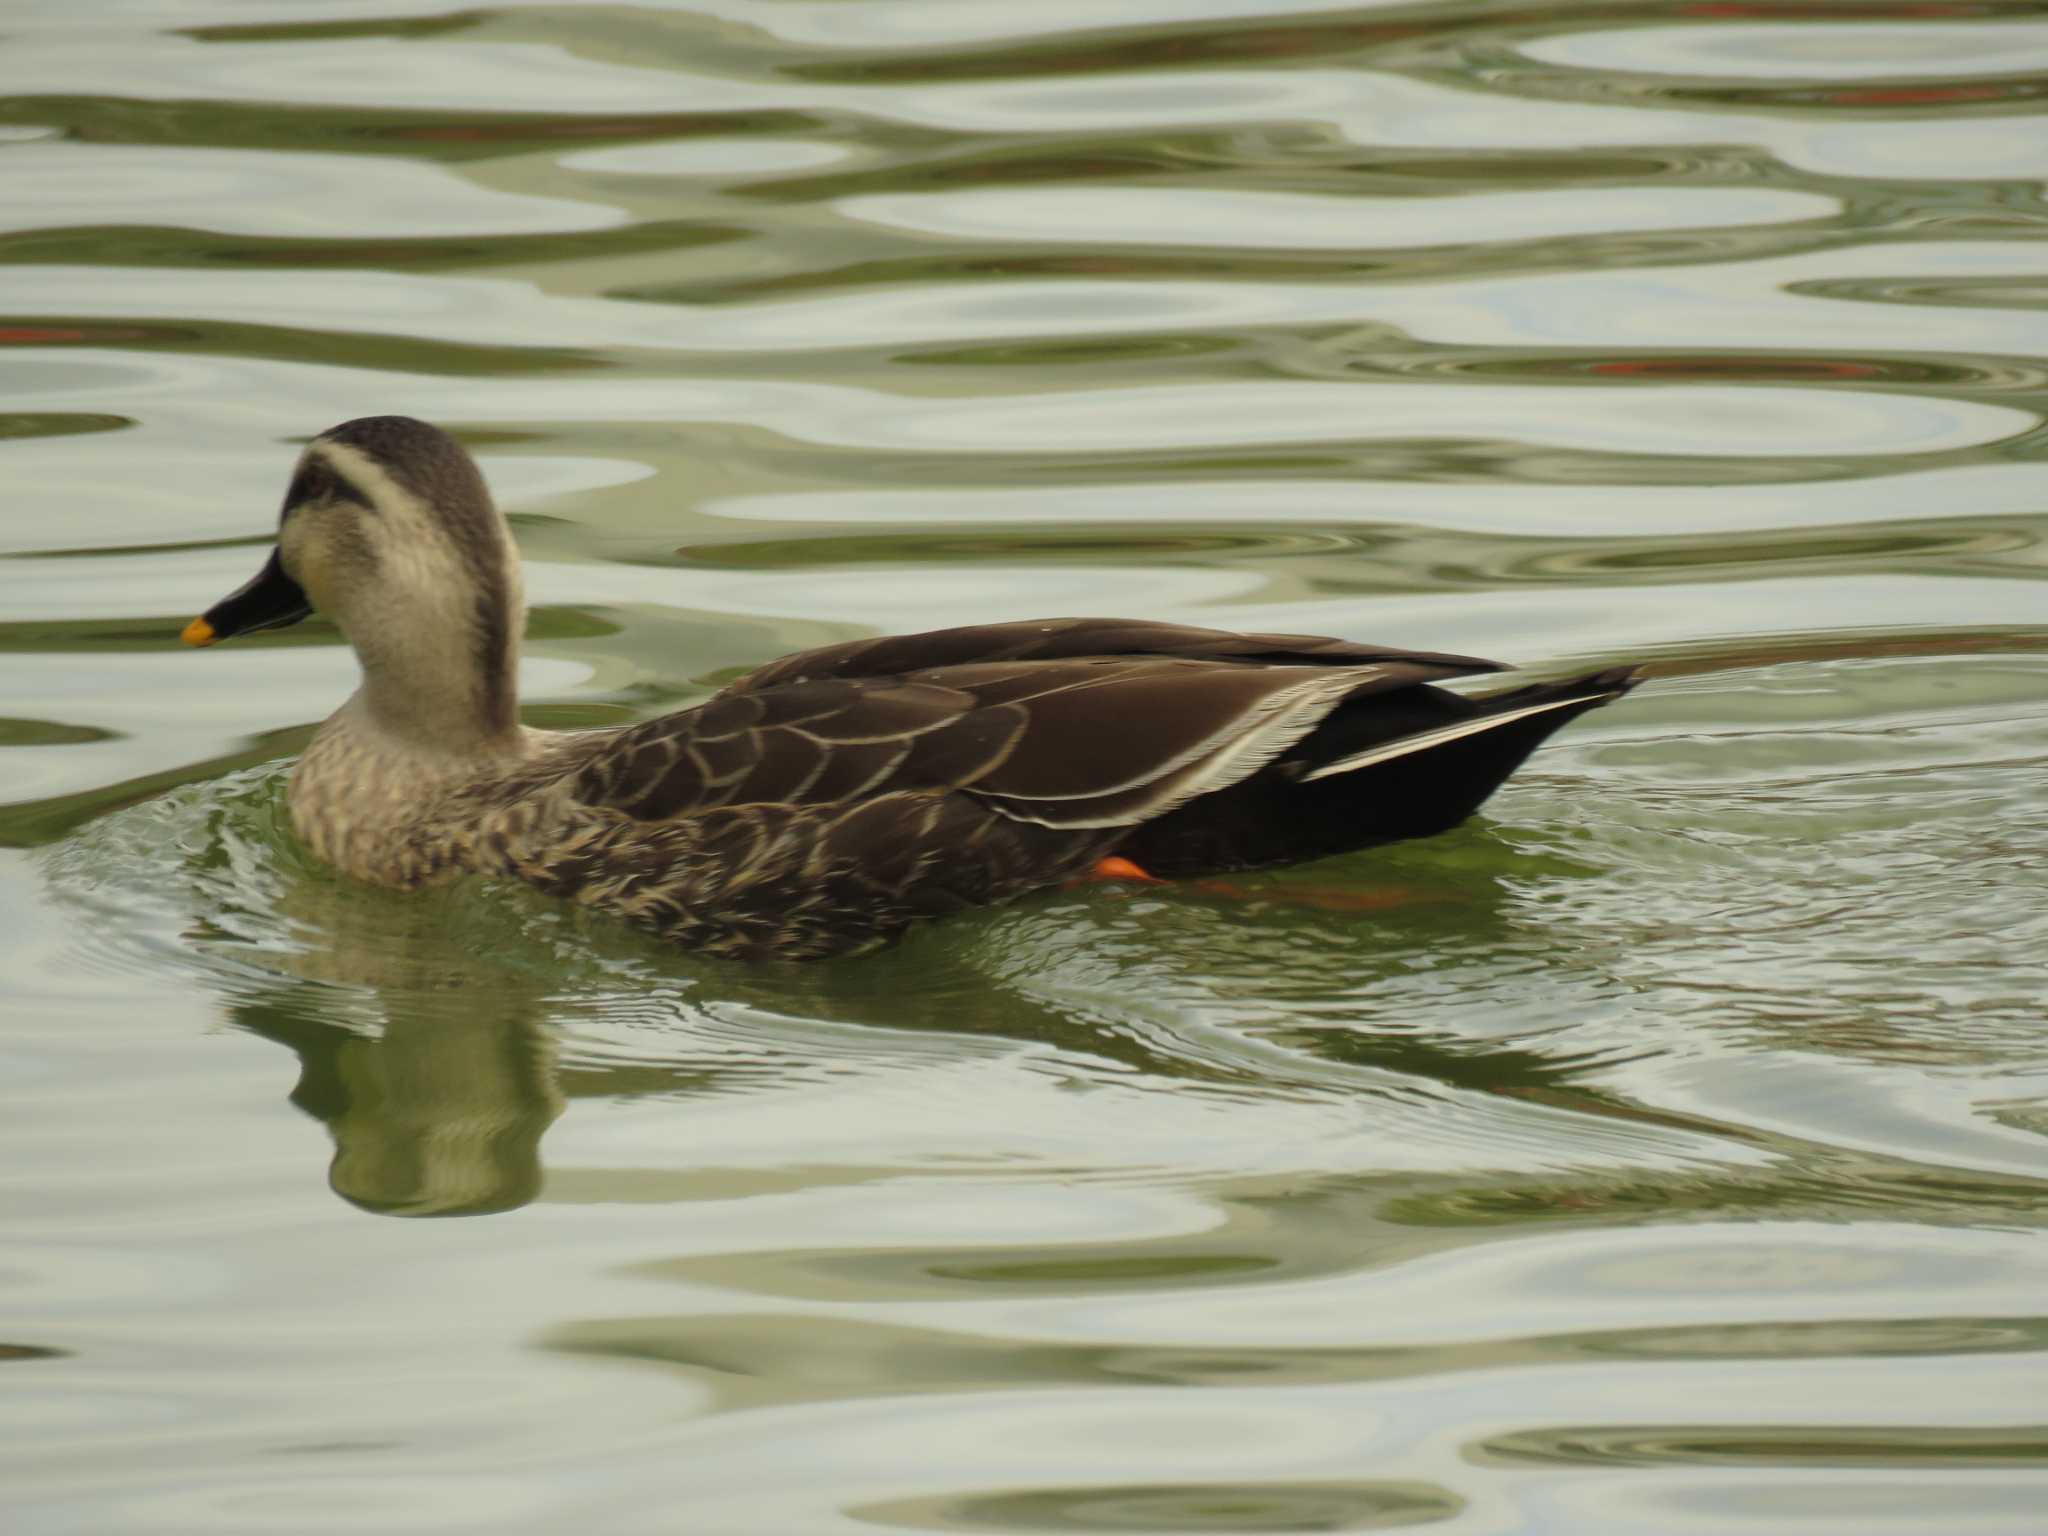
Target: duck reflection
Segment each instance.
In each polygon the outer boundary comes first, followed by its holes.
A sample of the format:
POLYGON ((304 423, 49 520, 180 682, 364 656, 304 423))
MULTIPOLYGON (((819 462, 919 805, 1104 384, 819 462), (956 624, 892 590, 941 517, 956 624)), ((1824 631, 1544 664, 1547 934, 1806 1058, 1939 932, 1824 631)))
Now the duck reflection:
POLYGON ((239 1001, 232 1009, 234 1023, 294 1050, 301 1074, 289 1097, 294 1105, 326 1125, 335 1143, 328 1181, 336 1194, 368 1212, 404 1216, 479 1215, 515 1209, 536 1198, 542 1183, 541 1139, 566 1105, 557 1081, 554 1046, 537 1008, 497 998, 481 1008, 446 999, 434 1007, 387 992, 387 1014, 380 1034, 365 1034, 343 1022, 311 1016, 304 993, 282 993, 239 1001))
MULTIPOLYGON (((503 925, 480 926, 478 904, 453 891, 396 900, 284 861, 273 864, 262 959, 266 968, 286 972, 272 983, 236 989, 228 1004, 231 1022, 293 1051, 301 1069, 289 1101, 327 1127, 335 1145, 328 1178, 334 1192, 365 1211, 396 1216, 480 1215, 514 1209, 535 1199, 543 1183, 541 1139, 565 1107, 551 1025, 550 985, 523 944, 508 963, 503 925)), ((210 923, 187 938, 200 943, 230 937, 210 923)))

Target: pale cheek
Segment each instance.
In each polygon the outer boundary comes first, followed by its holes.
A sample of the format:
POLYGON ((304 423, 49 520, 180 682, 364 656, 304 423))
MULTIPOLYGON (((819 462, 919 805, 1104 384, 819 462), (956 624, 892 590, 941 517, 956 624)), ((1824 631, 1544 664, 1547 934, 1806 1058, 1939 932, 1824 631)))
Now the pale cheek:
POLYGON ((326 615, 332 615, 328 579, 330 563, 317 548, 302 546, 293 551, 286 562, 287 571, 304 591, 315 609, 326 615))

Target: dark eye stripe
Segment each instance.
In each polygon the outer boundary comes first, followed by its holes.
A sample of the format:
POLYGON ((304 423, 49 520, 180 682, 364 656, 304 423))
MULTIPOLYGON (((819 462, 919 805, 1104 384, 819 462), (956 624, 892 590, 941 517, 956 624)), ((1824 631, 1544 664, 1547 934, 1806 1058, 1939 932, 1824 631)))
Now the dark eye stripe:
POLYGON ((316 501, 346 501, 367 511, 373 509, 370 500, 325 462, 317 458, 309 460, 302 465, 289 485, 283 504, 282 515, 287 515, 296 507, 316 501))

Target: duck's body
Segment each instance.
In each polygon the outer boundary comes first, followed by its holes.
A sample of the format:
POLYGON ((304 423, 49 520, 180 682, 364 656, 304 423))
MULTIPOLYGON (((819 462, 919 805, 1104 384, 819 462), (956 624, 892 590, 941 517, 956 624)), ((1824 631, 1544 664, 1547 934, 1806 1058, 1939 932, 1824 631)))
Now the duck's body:
POLYGON ((309 446, 286 503, 278 553, 262 575, 187 630, 195 643, 303 617, 308 599, 339 622, 364 663, 364 686, 325 723, 294 772, 288 800, 295 829, 317 855, 363 881, 409 889, 469 872, 511 876, 625 917, 703 952, 811 958, 873 946, 917 920, 1067 882, 1114 854, 1166 878, 1292 862, 1442 831, 1465 819, 1552 730, 1632 686, 1626 668, 1470 701, 1431 683, 1501 669, 1495 662, 1286 635, 1250 635, 1128 620, 1074 619, 970 627, 824 647, 761 667, 702 705, 623 730, 562 734, 520 727, 511 687, 522 620, 515 551, 467 453, 437 429, 405 418, 370 418, 333 429, 309 446))

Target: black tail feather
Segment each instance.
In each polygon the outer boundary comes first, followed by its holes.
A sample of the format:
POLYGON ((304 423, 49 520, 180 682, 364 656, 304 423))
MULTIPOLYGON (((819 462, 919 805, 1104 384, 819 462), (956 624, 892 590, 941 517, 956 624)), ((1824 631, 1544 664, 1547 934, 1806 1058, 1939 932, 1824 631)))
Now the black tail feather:
POLYGON ((1156 875, 1174 878, 1302 861, 1446 831, 1468 818, 1539 745, 1569 721, 1626 693, 1640 680, 1635 667, 1619 667, 1472 700, 1426 684, 1345 702, 1282 759, 1229 789, 1201 797, 1133 831, 1117 851, 1156 875), (1400 752, 1402 742, 1435 734, 1439 738, 1400 752), (1483 721, 1533 710, 1489 727, 1483 721), (1367 760, 1353 769, 1340 766, 1359 756, 1367 760))

